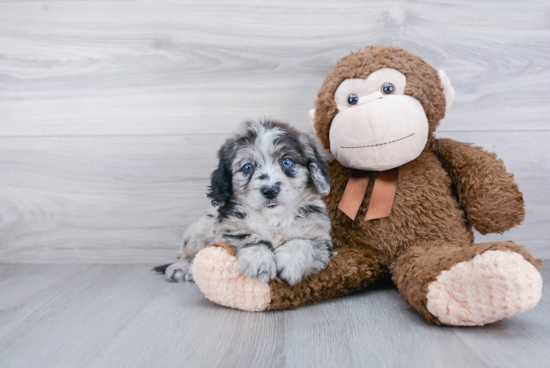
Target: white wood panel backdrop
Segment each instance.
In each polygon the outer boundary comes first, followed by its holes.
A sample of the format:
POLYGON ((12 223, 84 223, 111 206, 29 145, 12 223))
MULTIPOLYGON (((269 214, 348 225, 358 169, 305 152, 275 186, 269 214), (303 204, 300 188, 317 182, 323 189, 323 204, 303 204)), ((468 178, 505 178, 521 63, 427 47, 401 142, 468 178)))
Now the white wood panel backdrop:
POLYGON ((342 56, 371 44, 403 46, 449 74, 456 91, 456 101, 438 131, 438 136, 476 143, 498 153, 515 174, 527 201, 527 219, 522 225, 501 236, 484 237, 512 239, 527 246, 537 257, 550 258, 549 234, 550 210, 550 147, 550 1, 436 1, 411 3, 403 1, 178 1, 137 1, 0 1, 0 262, 29 263, 75 262, 150 263, 172 260, 184 229, 208 204, 204 194, 209 174, 216 164, 215 150, 243 119, 272 115, 311 133, 306 115, 327 72, 342 56))

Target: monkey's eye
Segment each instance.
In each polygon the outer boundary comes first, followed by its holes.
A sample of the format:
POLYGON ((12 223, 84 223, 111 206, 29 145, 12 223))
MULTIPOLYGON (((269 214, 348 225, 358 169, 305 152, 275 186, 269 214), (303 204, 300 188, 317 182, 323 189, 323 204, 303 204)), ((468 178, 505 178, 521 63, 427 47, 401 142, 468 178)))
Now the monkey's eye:
POLYGON ((293 161, 289 158, 284 158, 282 162, 283 167, 288 168, 289 168, 293 165, 293 161))
POLYGON ((242 170, 243 172, 248 174, 248 173, 252 172, 253 168, 254 167, 250 164, 245 164, 242 168, 242 170))
POLYGON ((356 105, 358 102, 358 96, 355 94, 350 94, 348 97, 348 101, 349 105, 356 105))
POLYGON ((395 90, 394 84, 387 82, 382 86, 381 90, 383 94, 388 95, 393 94, 395 90))

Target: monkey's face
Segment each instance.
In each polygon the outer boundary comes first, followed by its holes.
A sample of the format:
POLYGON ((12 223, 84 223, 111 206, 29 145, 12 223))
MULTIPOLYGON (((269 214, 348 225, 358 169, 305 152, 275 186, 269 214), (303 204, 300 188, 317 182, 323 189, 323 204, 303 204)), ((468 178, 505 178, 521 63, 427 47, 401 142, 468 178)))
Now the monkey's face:
POLYGON ((330 130, 330 148, 332 153, 339 162, 348 167, 365 170, 383 171, 400 166, 418 157, 423 150, 427 142, 429 126, 427 118, 423 108, 417 100, 404 94, 406 83, 406 76, 394 69, 385 68, 372 73, 367 79, 346 79, 339 85, 334 96, 338 111, 332 122, 330 130))
POLYGON ((454 96, 454 91, 445 72, 436 70, 418 57, 402 49, 384 46, 369 46, 362 51, 345 56, 327 76, 315 103, 317 110, 310 110, 310 117, 315 130, 325 148, 329 148, 337 160, 346 167, 363 170, 383 171, 398 167, 417 158, 423 151, 440 121, 451 104, 454 96))

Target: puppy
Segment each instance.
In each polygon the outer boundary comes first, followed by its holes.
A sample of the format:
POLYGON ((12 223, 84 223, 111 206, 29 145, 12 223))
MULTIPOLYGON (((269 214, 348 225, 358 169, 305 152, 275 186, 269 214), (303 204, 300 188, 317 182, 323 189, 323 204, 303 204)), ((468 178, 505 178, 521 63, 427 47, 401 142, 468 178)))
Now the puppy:
POLYGON ((171 265, 159 266, 155 270, 165 273, 169 279, 176 281, 192 280, 192 262, 195 255, 207 245, 215 241, 229 242, 236 250, 237 264, 244 274, 267 282, 277 276, 293 285, 309 275, 315 274, 325 268, 334 255, 331 233, 331 223, 321 196, 330 193, 330 182, 327 164, 319 154, 311 138, 299 132, 286 124, 269 120, 269 121, 245 123, 241 132, 226 141, 218 152, 219 164, 211 176, 211 182, 207 196, 212 199, 213 208, 189 227, 185 232, 178 262, 171 265))

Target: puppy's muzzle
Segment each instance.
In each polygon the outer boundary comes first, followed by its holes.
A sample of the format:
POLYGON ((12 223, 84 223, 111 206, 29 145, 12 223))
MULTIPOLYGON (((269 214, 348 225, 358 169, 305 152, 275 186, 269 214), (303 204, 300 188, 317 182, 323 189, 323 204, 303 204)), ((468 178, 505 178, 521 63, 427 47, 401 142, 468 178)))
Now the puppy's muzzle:
POLYGON ((265 186, 267 187, 262 187, 260 190, 263 196, 268 199, 273 199, 277 197, 279 193, 279 188, 274 186, 265 186))

